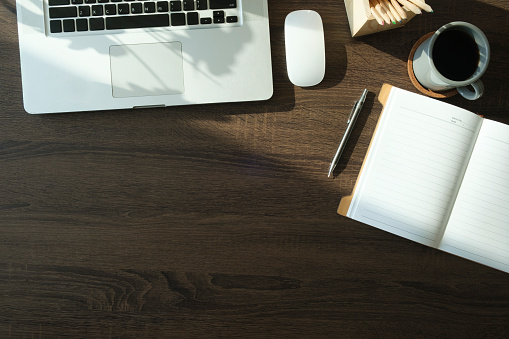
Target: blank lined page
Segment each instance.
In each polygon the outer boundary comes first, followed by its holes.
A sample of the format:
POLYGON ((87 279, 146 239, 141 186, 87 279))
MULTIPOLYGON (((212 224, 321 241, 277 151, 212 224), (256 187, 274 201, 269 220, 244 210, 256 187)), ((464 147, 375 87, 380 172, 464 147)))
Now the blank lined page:
POLYGON ((443 234, 444 228, 461 181, 482 120, 477 115, 454 106, 393 87, 390 94, 369 153, 358 183, 349 211, 348 216, 370 225, 429 246, 437 247, 443 234))
POLYGON ((509 273, 509 126, 489 120, 485 120, 482 127, 454 207, 440 249, 484 264, 504 271, 509 273))

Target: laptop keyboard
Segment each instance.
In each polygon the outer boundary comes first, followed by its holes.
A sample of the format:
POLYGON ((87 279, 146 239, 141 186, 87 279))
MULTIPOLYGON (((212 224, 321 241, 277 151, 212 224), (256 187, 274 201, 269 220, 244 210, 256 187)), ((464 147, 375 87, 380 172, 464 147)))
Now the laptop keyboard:
POLYGON ((145 1, 135 0, 48 0, 49 32, 53 34, 63 34, 77 32, 103 31, 109 33, 119 30, 141 28, 167 27, 171 28, 204 28, 225 26, 240 25, 240 6, 236 0, 197 0, 169 1, 149 0, 145 1))

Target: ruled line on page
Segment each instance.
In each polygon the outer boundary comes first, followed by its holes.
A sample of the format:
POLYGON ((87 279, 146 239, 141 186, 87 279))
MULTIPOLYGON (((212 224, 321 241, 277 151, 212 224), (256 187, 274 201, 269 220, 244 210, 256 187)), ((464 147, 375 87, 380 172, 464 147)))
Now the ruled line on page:
POLYGON ((421 141, 428 140, 437 140, 442 145, 451 146, 457 148, 465 146, 462 150, 467 150, 471 142, 469 135, 465 134, 465 132, 453 136, 455 126, 446 123, 442 126, 428 126, 425 121, 422 121, 418 124, 409 123, 403 119, 398 119, 393 122, 394 131, 392 135, 396 135, 405 131, 408 130, 412 131, 412 139, 421 141), (447 128, 439 132, 437 128, 447 126, 447 128), (447 130, 447 129, 449 129, 449 134, 447 130), (451 128, 454 128, 452 131, 451 128))
MULTIPOLYGON (((440 121, 443 122, 443 119, 434 115, 421 111, 415 110, 414 108, 406 107, 402 106, 402 108, 407 109, 405 110, 411 111, 420 115, 425 116, 431 119, 435 119, 440 121)), ((469 126, 459 125, 451 122, 447 122, 451 125, 453 125, 456 127, 467 130, 470 132, 474 132, 475 129, 472 126, 468 125, 469 126)))
MULTIPOLYGON (((441 135, 447 135, 448 139, 451 139, 455 141, 463 142, 460 137, 467 137, 473 132, 469 129, 463 129, 459 126, 455 124, 445 121, 438 119, 439 123, 431 123, 424 119, 415 119, 414 115, 411 120, 410 118, 405 116, 400 116, 394 123, 404 123, 410 127, 414 127, 420 134, 425 136, 429 136, 429 133, 436 134, 440 134, 439 130, 446 133, 441 135), (415 122, 425 123, 425 125, 420 124, 415 122), (453 137, 455 134, 457 138, 453 137), (426 134, 422 133, 426 131, 426 134)), ((415 110, 411 110, 409 111, 416 112, 415 110)))
MULTIPOLYGON (((498 244, 503 245, 500 249, 506 249, 509 245, 509 241, 501 241, 499 237, 507 237, 507 235, 491 231, 488 231, 486 227, 479 226, 480 223, 484 223, 491 226, 496 226, 496 224, 488 223, 481 219, 471 218, 467 220, 463 220, 463 224, 471 226, 473 230, 469 230, 468 234, 475 235, 475 238, 470 239, 480 240, 478 239, 483 238, 490 240, 496 240, 498 244), (492 235, 495 237, 486 236, 488 235, 492 235)), ((498 247, 490 243, 489 246, 498 247)), ((467 234, 462 236, 464 236, 468 238, 467 234)), ((461 227, 458 228, 461 229, 461 227)), ((481 242, 483 241, 478 241, 481 242)))
POLYGON ((392 224, 385 223, 385 222, 374 219, 373 219, 368 216, 363 215, 363 217, 369 220, 375 221, 375 222, 383 224, 388 227, 398 229, 403 232, 406 233, 408 233, 420 238, 423 238, 429 241, 435 241, 435 239, 433 238, 427 237, 419 233, 415 233, 410 231, 406 228, 399 227, 395 226, 392 224))
MULTIPOLYGON (((430 194, 424 191, 420 193, 423 198, 415 197, 407 192, 401 190, 399 186, 386 182, 388 181, 384 181, 378 184, 379 189, 383 187, 384 193, 391 192, 391 196, 395 195, 402 196, 406 196, 415 200, 425 202, 429 202, 429 199, 424 198, 429 197, 435 198, 438 202, 442 202, 442 204, 436 206, 443 206, 443 203, 446 203, 450 201, 450 199, 444 198, 440 198, 435 195, 430 194)), ((452 195, 445 195, 450 198, 452 195)), ((438 193, 442 195, 440 191, 438 193)))
POLYGON ((507 206, 496 205, 498 204, 492 204, 492 200, 487 200, 479 199, 479 197, 478 196, 470 195, 470 197, 475 198, 475 202, 472 202, 465 199, 464 203, 470 205, 471 208, 475 207, 479 207, 480 203, 485 203, 482 210, 498 214, 498 215, 509 218, 509 212, 505 213, 498 212, 498 211, 492 208, 488 207, 489 206, 501 207, 503 208, 507 206))
MULTIPOLYGON (((439 195, 441 196, 438 200, 445 202, 449 202, 452 195, 453 189, 449 189, 449 194, 435 188, 430 187, 430 185, 426 185, 420 182, 410 181, 403 177, 398 178, 396 183, 393 178, 384 178, 375 174, 375 177, 381 180, 383 179, 383 184, 390 184, 392 187, 400 185, 404 182, 406 188, 412 189, 411 186, 416 186, 416 188, 426 196, 435 198, 439 195), (426 192, 430 190, 432 192, 426 192)), ((405 174, 401 170, 400 173, 405 174)))
MULTIPOLYGON (((504 207, 509 206, 509 201, 509 200, 503 199, 498 196, 492 195, 485 192, 480 189, 471 188, 472 192, 477 192, 477 193, 486 195, 491 198, 493 199, 497 199, 500 201, 507 203, 508 205, 504 205, 504 207)), ((503 194, 504 192, 497 189, 492 189, 492 192, 498 193, 502 193, 503 194)), ((509 189, 509 186, 502 185, 498 185, 501 187, 505 187, 503 188, 509 189)), ((495 183, 497 183, 496 182, 485 180, 486 182, 495 183)), ((473 183, 473 185, 477 185, 483 186, 478 183, 473 183)), ((480 195, 476 195, 477 198, 480 195)))
MULTIPOLYGON (((414 149, 426 154, 432 155, 433 157, 437 157, 443 160, 444 161, 449 161, 458 164, 462 165, 465 159, 465 156, 458 155, 457 152, 449 151, 451 150, 442 149, 443 152, 447 152, 448 154, 447 155, 443 155, 439 153, 430 151, 429 149, 425 148, 425 145, 423 145, 419 147, 415 147, 414 149), (459 158, 458 160, 454 160, 450 157, 455 157, 459 158)), ((406 150, 405 145, 394 145, 393 147, 397 149, 402 151, 406 150)))
MULTIPOLYGON (((425 189, 432 190, 437 193, 444 192, 439 188, 447 188, 449 193, 454 191, 454 190, 452 185, 446 186, 440 183, 435 182, 430 180, 425 182, 425 178, 412 173, 414 181, 410 181, 411 179, 406 180, 406 175, 410 174, 405 171, 400 167, 392 167, 389 165, 386 167, 391 170, 400 174, 397 178, 391 177, 386 179, 386 178, 379 174, 375 174, 378 179, 389 180, 397 180, 392 182, 395 184, 400 185, 404 187, 410 188, 409 185, 402 185, 403 183, 408 184, 412 184, 419 187, 419 189, 423 188, 425 189), (432 185, 439 186, 434 188, 429 187, 432 185), (418 179, 424 179, 422 180, 416 180, 418 179)), ((452 194, 445 194, 448 195, 452 197, 452 194)), ((445 180, 446 179, 437 178, 441 180, 445 180)), ((450 180, 449 183, 453 183, 450 180)))
MULTIPOLYGON (((454 179, 458 179, 458 175, 448 173, 444 172, 437 172, 435 171, 432 173, 426 170, 419 166, 415 167, 411 165, 420 165, 413 162, 408 161, 404 161, 404 159, 393 160, 397 157, 387 157, 385 156, 379 160, 389 162, 389 164, 394 165, 398 167, 403 169, 412 170, 412 174, 418 173, 419 174, 423 174, 425 175, 415 177, 441 186, 446 187, 445 185, 434 180, 431 180, 430 177, 436 179, 450 183, 455 183, 454 179), (439 176, 439 174, 445 174, 451 178, 447 179, 439 176)), ((387 165, 384 167, 388 169, 394 169, 387 165)))
POLYGON ((462 233, 456 235, 456 238, 462 241, 451 242, 446 245, 456 248, 474 255, 481 256, 485 258, 490 258, 499 262, 509 262, 509 255, 505 254, 507 253, 506 247, 504 248, 493 245, 493 241, 489 241, 487 238, 488 241, 482 241, 482 239, 467 236, 471 233, 462 233), (465 246, 466 243, 469 246, 465 246))
MULTIPOLYGON (((444 213, 440 213, 432 209, 426 208, 421 205, 412 203, 404 200, 399 199, 390 201, 379 199, 372 197, 370 197, 370 199, 377 200, 383 204, 390 205, 394 205, 392 206, 397 207, 401 206, 401 204, 397 204, 392 201, 396 201, 401 203, 404 202, 408 205, 407 208, 416 207, 423 213, 414 212, 413 214, 421 215, 422 216, 426 218, 429 218, 429 213, 433 213, 439 216, 444 216, 445 214, 444 213)), ((373 206, 378 206, 381 204, 375 204, 368 201, 367 204, 371 204, 373 206)), ((434 206, 442 210, 446 210, 443 207, 439 206, 434 206)), ((402 215, 403 214, 396 212, 392 212, 396 214, 402 215)), ((435 219, 432 220, 439 221, 441 220, 435 219)))
MULTIPOLYGON (((479 260, 475 260, 475 259, 480 258, 484 259, 482 263, 492 267, 495 265, 491 265, 490 266, 489 261, 491 261, 503 266, 504 267, 506 272, 507 272, 509 268, 509 264, 507 264, 507 263, 482 254, 478 254, 468 250, 463 249, 465 248, 456 247, 452 245, 448 245, 446 246, 452 249, 454 249, 457 251, 450 251, 450 250, 447 252, 454 253, 463 257, 465 257, 471 260, 478 261, 479 263, 479 260), (461 252, 470 254, 470 256, 467 256, 460 254, 461 252)), ((496 266, 494 267, 501 269, 500 267, 496 266)))
MULTIPOLYGON (((393 212, 393 213, 402 217, 405 218, 413 220, 419 220, 417 219, 412 217, 404 214, 403 213, 393 212)), ((422 230, 428 232, 432 234, 437 234, 437 233, 432 231, 428 228, 422 228, 422 230)), ((368 212, 380 215, 382 214, 379 213, 374 209, 371 210, 365 210, 368 212)), ((434 221, 437 221, 437 219, 434 219, 428 215, 424 215, 423 217, 430 219, 434 221)), ((376 208, 380 206, 378 205, 372 204, 368 202, 368 204, 374 205, 372 206, 376 208)), ((392 218, 394 221, 401 222, 401 220, 392 218)))

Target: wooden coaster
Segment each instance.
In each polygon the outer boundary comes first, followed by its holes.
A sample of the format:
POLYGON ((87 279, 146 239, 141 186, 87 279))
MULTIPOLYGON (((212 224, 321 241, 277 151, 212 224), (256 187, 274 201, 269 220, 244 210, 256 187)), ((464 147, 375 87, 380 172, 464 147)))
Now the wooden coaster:
POLYGON ((432 36, 436 32, 430 32, 419 39, 414 45, 411 50, 408 58, 407 67, 408 74, 413 85, 422 93, 428 96, 436 98, 446 98, 451 97, 459 93, 458 92, 457 89, 453 89, 441 92, 435 92, 426 88, 419 83, 414 74, 413 69, 413 58, 416 51, 419 46, 427 39, 432 36))

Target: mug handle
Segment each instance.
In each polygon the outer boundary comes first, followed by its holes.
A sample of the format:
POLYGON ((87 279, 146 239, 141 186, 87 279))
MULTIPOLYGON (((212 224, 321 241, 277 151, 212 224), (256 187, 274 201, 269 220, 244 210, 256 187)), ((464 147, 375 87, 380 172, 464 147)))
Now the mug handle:
POLYGON ((474 91, 470 90, 468 86, 458 87, 457 89, 460 94, 461 95, 465 98, 469 100, 475 100, 481 97, 484 91, 484 86, 481 80, 478 80, 470 84, 473 87, 474 91))

